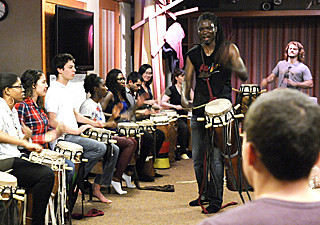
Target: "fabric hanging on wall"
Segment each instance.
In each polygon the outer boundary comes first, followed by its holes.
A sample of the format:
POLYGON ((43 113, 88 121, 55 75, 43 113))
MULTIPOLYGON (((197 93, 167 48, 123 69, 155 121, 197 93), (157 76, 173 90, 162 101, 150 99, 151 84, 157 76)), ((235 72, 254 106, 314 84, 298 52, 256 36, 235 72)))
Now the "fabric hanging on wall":
POLYGON ((177 54, 177 58, 179 59, 179 67, 182 68, 184 67, 184 64, 182 50, 182 40, 185 36, 184 30, 178 22, 175 22, 169 27, 164 37, 165 41, 174 49, 177 54))

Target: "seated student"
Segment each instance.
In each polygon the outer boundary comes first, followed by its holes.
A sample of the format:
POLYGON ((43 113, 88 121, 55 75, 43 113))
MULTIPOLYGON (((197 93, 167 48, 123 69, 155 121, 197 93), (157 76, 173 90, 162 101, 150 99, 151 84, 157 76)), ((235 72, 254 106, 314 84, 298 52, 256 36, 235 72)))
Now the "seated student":
POLYGON ((142 76, 141 83, 141 88, 137 91, 137 95, 139 96, 143 95, 148 97, 145 98, 144 104, 150 106, 155 109, 159 109, 161 108, 153 98, 153 95, 150 86, 153 80, 153 70, 151 65, 147 64, 142 64, 144 65, 141 65, 138 71, 138 73, 142 76))
MULTIPOLYGON (((25 90, 25 97, 24 101, 14 105, 18 113, 20 124, 24 124, 31 129, 32 133, 32 142, 39 144, 48 149, 47 143, 51 142, 57 139, 62 134, 64 127, 62 123, 55 129, 50 128, 49 124, 49 120, 44 107, 43 102, 43 97, 45 96, 48 86, 46 82, 46 78, 43 72, 39 70, 32 70, 30 69, 25 71, 21 77, 21 82, 25 90)), ((69 184, 71 182, 74 174, 75 167, 73 162, 66 159, 68 166, 73 168, 73 170, 67 170, 67 178, 69 184)))
MULTIPOLYGON (((172 85, 166 89, 164 94, 160 103, 161 107, 169 109, 175 109, 179 116, 183 115, 186 116, 188 115, 188 111, 184 109, 181 104, 181 88, 184 81, 185 73, 182 69, 175 69, 172 75, 173 79, 172 80, 172 85)), ((187 122, 187 117, 180 117, 178 120, 178 140, 180 147, 177 152, 176 157, 177 160, 184 159, 189 159, 186 148, 187 148, 189 141, 188 142, 189 134, 189 128, 187 122)), ((191 90, 190 96, 191 94, 191 99, 193 99, 193 93, 191 90)))
MULTIPOLYGON (((138 95, 136 100, 137 91, 141 88, 141 84, 142 76, 137 72, 132 72, 128 75, 127 79, 127 83, 125 89, 125 93, 127 98, 130 103, 131 107, 127 110, 130 112, 133 112, 132 119, 134 121, 138 121, 149 117, 152 111, 152 109, 139 109, 140 106, 144 104, 144 100, 145 98, 144 94, 140 96, 139 97, 138 95)), ((146 145, 147 147, 150 143, 154 149, 154 143, 155 145, 155 154, 158 154, 160 150, 165 139, 165 135, 164 132, 159 129, 156 129, 156 139, 155 144, 152 136, 149 132, 145 131, 144 132, 144 139, 147 143, 146 145)), ((147 156, 148 155, 143 155, 139 157, 141 158, 141 163, 142 164, 147 156)), ((155 177, 162 177, 162 175, 155 172, 155 177)))
MULTIPOLYGON (((113 105, 108 109, 112 108, 120 102, 123 104, 123 108, 120 113, 121 120, 128 121, 132 121, 134 113, 134 107, 133 103, 128 100, 126 93, 126 89, 125 79, 121 71, 117 69, 112 69, 107 76, 106 84, 112 94, 106 97, 103 101, 104 109, 109 104, 113 105)), ((154 181, 154 178, 144 173, 144 166, 147 156, 151 154, 153 150, 153 136, 147 132, 144 132, 142 144, 140 154, 138 160, 137 158, 136 166, 140 181, 154 181)), ((164 140, 164 135, 162 131, 157 131, 157 142, 160 146, 159 150, 164 140)))
POLYGON ((243 170, 249 182, 253 187, 255 191, 255 200, 244 205, 218 214, 203 221, 201 224, 262 224, 266 225, 303 224, 319 224, 320 195, 310 188, 308 181, 309 174, 312 168, 319 159, 320 139, 320 106, 312 101, 307 95, 296 90, 288 89, 279 89, 267 93, 258 97, 250 107, 246 116, 244 124, 243 157, 243 170))
POLYGON ((21 146, 30 151, 34 151, 41 152, 43 147, 37 144, 28 142, 28 140, 32 135, 31 130, 26 126, 24 124, 20 125, 17 112, 14 107, 15 103, 22 101, 24 97, 24 90, 19 77, 14 74, 0 74, 0 171, 6 171, 12 169, 11 174, 15 176, 20 187, 33 188, 32 219, 32 224, 44 224, 46 209, 54 183, 54 173, 49 167, 42 165, 30 162, 20 158, 21 154, 17 147, 21 146))
MULTIPOLYGON (((107 94, 107 89, 102 79, 95 74, 91 74, 85 78, 84 82, 84 86, 86 93, 90 93, 91 97, 85 100, 82 104, 79 111, 83 115, 93 120, 100 121, 104 123, 105 127, 114 128, 118 125, 113 120, 106 122, 102 109, 100 102, 107 94)), ((137 143, 134 139, 125 137, 115 136, 111 137, 118 142, 115 144, 120 148, 120 152, 113 177, 111 176, 105 177, 108 179, 102 180, 99 178, 100 183, 109 187, 110 183, 115 187, 115 190, 120 194, 124 194, 128 192, 123 191, 120 184, 121 178, 125 180, 128 188, 136 188, 131 182, 131 177, 124 172, 128 165, 133 154, 137 148, 137 143)))
MULTIPOLYGON (((72 90, 67 85, 70 80, 72 80, 75 75, 75 60, 72 55, 66 53, 62 53, 55 56, 52 61, 53 70, 58 79, 54 82, 52 82, 47 92, 45 99, 45 107, 48 113, 50 125, 54 128, 58 126, 60 122, 64 123, 65 129, 64 140, 78 144, 82 146, 84 151, 83 156, 89 161, 85 163, 84 176, 85 178, 97 162, 106 154, 107 146, 103 143, 93 139, 82 137, 79 135, 91 126, 100 127, 104 127, 103 123, 99 121, 94 121, 83 116, 78 112, 75 109, 72 90), (77 122, 87 125, 78 126, 77 122)), ((105 165, 103 172, 104 175, 109 175, 113 173, 119 153, 119 149, 116 145, 112 144, 113 150, 113 156, 109 159, 111 162, 105 165)), ((112 201, 105 198, 105 197, 100 190, 99 185, 93 185, 93 195, 101 201, 105 203, 111 203, 112 201)), ((98 184, 95 179, 95 184, 98 184)))

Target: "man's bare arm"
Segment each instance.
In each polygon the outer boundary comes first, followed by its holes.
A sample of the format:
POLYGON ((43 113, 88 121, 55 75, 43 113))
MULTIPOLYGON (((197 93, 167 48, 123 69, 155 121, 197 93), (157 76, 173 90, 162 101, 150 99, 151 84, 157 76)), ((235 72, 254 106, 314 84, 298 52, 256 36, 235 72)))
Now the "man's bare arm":
POLYGON ((182 85, 181 96, 181 100, 182 106, 187 107, 189 106, 188 100, 190 100, 190 93, 192 82, 192 78, 194 71, 194 66, 191 61, 189 57, 187 57, 185 71, 185 79, 182 85))
POLYGON ((232 68, 231 68, 235 73, 242 81, 246 81, 248 79, 248 75, 246 67, 241 57, 238 49, 236 45, 232 43, 231 45, 230 43, 229 52, 230 60, 232 68))

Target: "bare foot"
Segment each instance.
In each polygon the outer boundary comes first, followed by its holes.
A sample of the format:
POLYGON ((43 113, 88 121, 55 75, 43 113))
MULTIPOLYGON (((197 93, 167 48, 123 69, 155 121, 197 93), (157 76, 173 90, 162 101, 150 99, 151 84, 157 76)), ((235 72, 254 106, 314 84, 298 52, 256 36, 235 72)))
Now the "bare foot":
POLYGON ((100 191, 101 185, 95 184, 93 184, 93 196, 97 197, 101 202, 109 204, 113 202, 112 201, 106 198, 105 197, 100 191))

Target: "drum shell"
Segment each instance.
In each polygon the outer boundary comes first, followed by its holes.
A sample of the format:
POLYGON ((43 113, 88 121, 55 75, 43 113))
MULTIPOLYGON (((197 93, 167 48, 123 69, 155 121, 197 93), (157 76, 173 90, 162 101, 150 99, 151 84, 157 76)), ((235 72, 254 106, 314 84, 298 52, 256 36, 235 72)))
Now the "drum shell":
POLYGON ((156 128, 162 131, 165 135, 165 139, 159 152, 156 157, 159 158, 168 158, 168 154, 170 149, 170 140, 169 133, 170 129, 170 125, 167 121, 167 123, 156 124, 156 128))
POLYGON ((171 119, 169 123, 169 129, 168 133, 169 137, 169 154, 168 152, 169 161, 170 163, 175 162, 175 155, 177 143, 178 133, 178 123, 177 119, 171 119))
POLYGON ((242 84, 240 87, 239 91, 236 96, 236 105, 240 104, 240 108, 237 111, 237 113, 241 113, 245 115, 247 113, 248 109, 252 103, 261 93, 261 88, 258 86, 260 85, 252 84, 242 84))
MULTIPOLYGON (((232 128, 231 129, 231 141, 230 152, 224 151, 224 145, 226 145, 226 143, 224 143, 223 134, 223 127, 221 127, 209 128, 209 131, 212 135, 212 129, 214 129, 214 141, 216 145, 225 156, 226 156, 230 155, 231 159, 231 164, 229 158, 224 158, 225 170, 227 182, 227 188, 232 191, 238 191, 237 187, 236 187, 232 181, 234 177, 232 171, 233 170, 235 177, 237 185, 241 185, 240 184, 239 174, 243 174, 242 165, 242 159, 241 152, 238 152, 237 140, 235 127, 234 125, 234 121, 232 121, 231 124, 232 128), (236 155, 233 157, 231 156, 236 155)), ((241 187, 242 190, 245 190, 245 184, 249 184, 248 183, 245 177, 243 175, 244 179, 241 187)))

